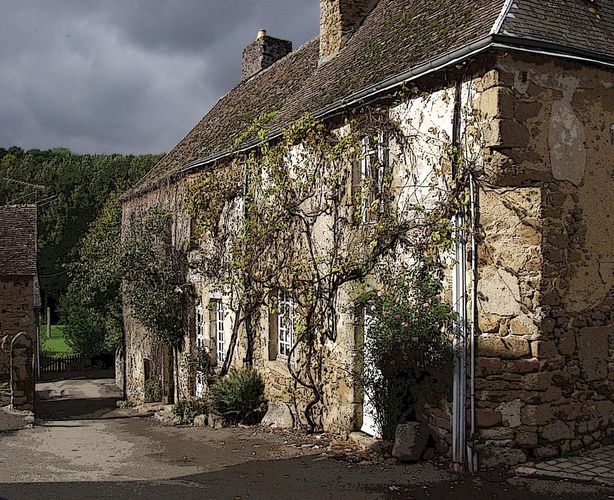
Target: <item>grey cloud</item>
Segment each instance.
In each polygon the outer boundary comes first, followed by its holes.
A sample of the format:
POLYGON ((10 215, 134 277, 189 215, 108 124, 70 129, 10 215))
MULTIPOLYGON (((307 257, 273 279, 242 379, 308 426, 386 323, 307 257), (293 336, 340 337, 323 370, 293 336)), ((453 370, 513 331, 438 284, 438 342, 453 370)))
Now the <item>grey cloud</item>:
POLYGON ((131 153, 168 151, 202 116, 217 100, 239 81, 242 48, 254 39, 258 28, 266 27, 271 35, 290 39, 298 46, 318 33, 318 2, 314 0, 237 0, 222 2, 191 0, 112 0, 101 1, 65 0, 4 0, 0 26, 0 146, 46 147, 65 146, 80 152, 122 152, 131 153))

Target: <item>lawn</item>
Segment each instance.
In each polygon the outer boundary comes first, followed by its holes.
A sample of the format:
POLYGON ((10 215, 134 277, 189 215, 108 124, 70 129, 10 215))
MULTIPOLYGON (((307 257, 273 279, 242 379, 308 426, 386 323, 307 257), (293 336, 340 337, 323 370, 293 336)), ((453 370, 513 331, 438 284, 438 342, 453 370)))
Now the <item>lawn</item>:
POLYGON ((48 338, 46 325, 42 325, 40 329, 40 333, 42 348, 42 353, 48 356, 60 356, 69 353, 70 349, 64 340, 63 331, 63 325, 51 325, 51 338, 48 338))

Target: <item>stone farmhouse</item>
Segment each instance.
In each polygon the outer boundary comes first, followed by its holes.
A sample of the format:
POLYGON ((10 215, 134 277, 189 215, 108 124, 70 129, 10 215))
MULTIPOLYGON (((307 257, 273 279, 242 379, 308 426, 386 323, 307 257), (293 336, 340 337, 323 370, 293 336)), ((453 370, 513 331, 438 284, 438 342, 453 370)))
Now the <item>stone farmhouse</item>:
MULTIPOLYGON (((37 226, 36 215, 36 207, 32 205, 0 206, 0 338, 8 337, 10 339, 22 332, 28 335, 34 345, 36 341, 37 315, 40 308, 40 296, 38 284, 36 249, 37 226)), ((10 380, 10 351, 0 350, 0 380, 10 380)))
MULTIPOLYGON (((161 377, 167 396, 172 383, 175 399, 197 397, 206 391, 206 381, 180 360, 202 344, 220 365, 229 349, 234 318, 225 307, 229 297, 199 275, 195 265, 206 246, 198 242, 187 207, 189 187, 204 172, 212 172, 259 146, 259 140, 244 134, 260 115, 276 112, 266 126, 272 140, 307 112, 340 131, 347 126, 346 117, 357 109, 382 103, 413 145, 413 155, 396 154, 392 144, 383 162, 389 162, 399 196, 417 186, 395 181, 404 175, 418 179, 441 156, 442 136, 471 153, 480 173, 472 188, 472 221, 477 225, 473 236, 457 243, 450 298, 461 319, 456 342, 458 357, 452 383, 426 403, 424 417, 440 452, 450 451, 455 462, 484 466, 509 465, 599 446, 614 440, 614 112, 614 3, 603 0, 456 0, 321 0, 321 34, 298 49, 261 31, 243 55, 242 81, 219 101, 171 152, 122 200, 124 222, 159 204, 173 212, 173 244, 188 250, 189 276, 195 291, 179 358, 153 339, 125 308, 127 393, 130 398, 142 398, 146 378, 161 377)), ((321 404, 323 429, 343 433, 361 429, 370 432, 362 393, 345 371, 361 348, 359 318, 347 312, 352 300, 349 290, 339 302, 336 339, 330 341, 326 367, 333 381, 326 386, 321 404)), ((293 322, 290 302, 265 316, 255 336, 253 364, 263 376, 269 401, 289 401, 286 356, 293 322)), ((243 365, 245 332, 240 331, 233 363, 243 365)))

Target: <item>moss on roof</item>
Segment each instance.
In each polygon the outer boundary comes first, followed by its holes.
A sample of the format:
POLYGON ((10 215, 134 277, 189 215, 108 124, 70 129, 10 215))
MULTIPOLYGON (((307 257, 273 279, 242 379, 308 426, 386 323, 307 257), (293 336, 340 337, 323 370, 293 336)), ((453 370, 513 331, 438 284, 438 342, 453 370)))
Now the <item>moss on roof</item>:
MULTIPOLYGON (((504 0, 380 0, 342 50, 328 62, 318 66, 319 40, 314 39, 249 80, 241 83, 219 101, 182 141, 162 159, 137 187, 136 193, 179 171, 191 162, 228 151, 258 117, 266 113, 277 112, 269 124, 272 130, 285 127, 306 113, 315 113, 352 95, 434 59, 488 36, 505 6, 504 0)), ((528 37, 575 48, 591 47, 611 56, 614 51, 612 28, 614 24, 614 6, 611 1, 562 0, 545 2, 541 0, 515 0, 499 33, 514 37, 528 37), (588 38, 581 30, 588 30, 593 39, 588 38)))

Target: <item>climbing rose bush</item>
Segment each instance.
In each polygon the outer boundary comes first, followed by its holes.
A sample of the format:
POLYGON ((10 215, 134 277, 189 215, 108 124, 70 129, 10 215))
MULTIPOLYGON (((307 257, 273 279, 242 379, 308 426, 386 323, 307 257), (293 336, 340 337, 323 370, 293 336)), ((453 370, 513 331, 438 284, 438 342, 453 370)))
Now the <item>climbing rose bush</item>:
POLYGON ((418 255, 414 264, 382 272, 381 282, 383 286, 380 290, 368 292, 363 298, 365 351, 364 367, 362 375, 363 387, 373 407, 374 418, 382 433, 384 439, 393 439, 397 424, 417 419, 419 415, 418 403, 434 382, 436 374, 452 367, 453 355, 450 331, 454 316, 450 306, 442 297, 442 278, 440 269, 418 255))

